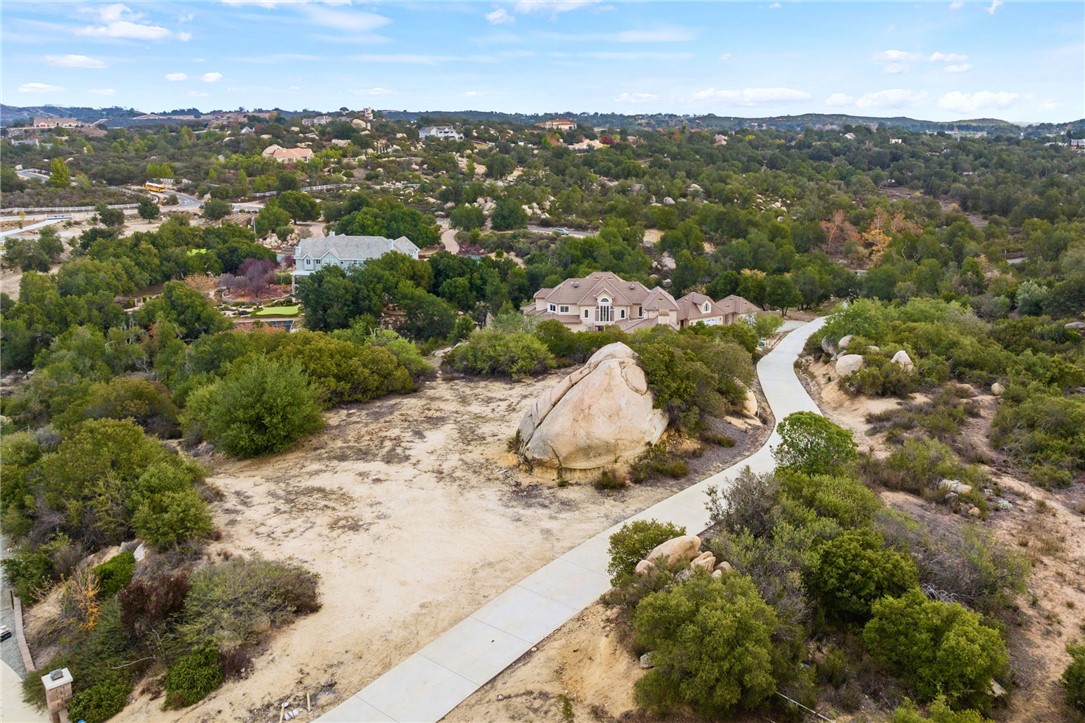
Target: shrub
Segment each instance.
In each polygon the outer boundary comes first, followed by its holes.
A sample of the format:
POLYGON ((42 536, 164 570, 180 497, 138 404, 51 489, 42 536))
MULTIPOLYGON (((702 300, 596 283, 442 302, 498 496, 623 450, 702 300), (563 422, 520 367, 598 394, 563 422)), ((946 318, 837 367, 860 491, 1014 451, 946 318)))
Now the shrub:
POLYGON ((1004 642, 997 631, 982 624, 979 615, 958 604, 930 601, 916 588, 900 598, 886 597, 872 605, 872 618, 864 628, 863 639, 872 654, 898 672, 922 701, 930 701, 940 694, 944 694, 949 705, 955 707, 970 705, 982 708, 988 702, 991 680, 1006 669, 1008 656, 1004 642))
POLYGON ((932 723, 992 723, 978 711, 971 709, 959 711, 954 711, 946 702, 944 696, 939 696, 931 703, 929 711, 929 717, 922 715, 911 700, 906 699, 902 705, 895 709, 892 723, 923 723, 928 721, 932 723))
POLYGON ((813 521, 808 513, 836 521, 843 528, 861 527, 869 522, 882 504, 877 496, 853 476, 807 475, 794 473, 787 470, 780 470, 776 475, 783 497, 785 515, 796 522, 809 523, 813 521))
POLYGON ((303 436, 320 428, 323 423, 320 407, 320 392, 311 384, 298 363, 278 361, 258 355, 238 370, 233 371, 223 382, 217 399, 213 405, 207 427, 208 434, 225 451, 238 457, 251 457, 284 450, 303 436))
POLYGON ((99 596, 104 599, 112 597, 128 585, 134 574, 136 563, 134 555, 131 551, 123 551, 107 561, 93 568, 93 573, 97 577, 99 588, 99 596))
POLYGON ((165 679, 166 697, 165 708, 183 708, 197 703, 221 685, 224 677, 217 647, 213 644, 208 643, 201 646, 194 651, 178 659, 169 669, 165 679))
POLYGON ((317 576, 297 565, 236 557, 226 562, 198 570, 191 578, 191 587, 186 599, 184 617, 178 629, 182 639, 194 646, 210 641, 221 644, 242 645, 253 643, 266 631, 289 623, 296 615, 314 612, 320 608, 317 576))
POLYGON ((708 500, 706 506, 710 514, 711 525, 736 534, 746 531, 756 538, 770 533, 779 520, 778 485, 773 474, 755 475, 747 466, 729 485, 722 487, 710 487, 707 491, 708 500))
POLYGON ((852 438, 851 433, 814 412, 796 412, 785 418, 779 425, 780 444, 773 449, 773 456, 778 465, 792 468, 810 474, 831 474, 846 468, 856 460, 856 445, 852 438))
POLYGON ((412 392, 415 387, 410 373, 391 350, 382 346, 359 346, 322 333, 306 331, 289 335, 288 341, 269 357, 298 363, 312 383, 322 391, 326 402, 331 405, 372 400, 394 393, 412 392))
POLYGON ((162 384, 131 377, 117 377, 106 382, 100 382, 91 387, 88 396, 79 416, 90 419, 110 418, 115 419, 131 418, 148 433, 161 437, 175 437, 178 430, 177 410, 169 396, 168 391, 162 384))
POLYGON ((1067 650, 1073 660, 1061 676, 1060 681, 1064 688, 1067 702, 1070 707, 1079 712, 1085 713, 1085 643, 1067 645, 1067 650))
POLYGON ((638 647, 652 650, 654 667, 636 685, 636 701, 656 713, 663 713, 677 706, 689 704, 703 717, 723 717, 734 711, 753 709, 774 692, 782 665, 771 637, 778 623, 773 609, 763 601, 749 578, 732 572, 718 581, 706 575, 697 575, 687 581, 645 597, 636 608, 634 619, 638 647))
MULTIPOLYGON (((963 464, 948 446, 935 440, 919 439, 909 439, 898 449, 882 460, 864 460, 862 471, 868 481, 889 488, 933 496, 941 496, 940 485, 942 479, 953 479, 977 486, 986 482, 987 476, 980 467, 963 464)), ((981 494, 968 498, 985 511, 986 506, 981 494)))
POLYGON ((130 682, 126 676, 114 671, 109 671, 94 685, 86 689, 74 693, 68 704, 68 716, 70 720, 78 720, 87 723, 102 723, 120 712, 126 706, 131 688, 130 682))
POLYGON ((521 331, 510 333, 482 329, 472 333, 466 342, 450 351, 445 357, 444 364, 461 373, 488 376, 512 377, 518 379, 542 373, 555 365, 553 356, 542 342, 531 333, 521 331))
POLYGON ((624 579, 633 574, 637 564, 658 545, 666 541, 685 534, 685 528, 653 520, 638 520, 624 524, 621 529, 611 536, 609 542, 609 551, 610 561, 608 568, 612 585, 618 586, 624 579))
POLYGON ((916 586, 918 577, 914 562, 906 554, 883 549, 883 540, 877 533, 867 530, 847 531, 839 537, 824 544, 817 550, 813 563, 803 577, 808 589, 832 619, 848 622, 862 622, 869 618, 872 604, 883 597, 899 595, 916 586))
POLYGON ((129 634, 136 636, 143 636, 149 631, 169 622, 182 612, 190 586, 188 576, 185 572, 173 573, 166 572, 150 577, 137 577, 117 595, 120 608, 120 623, 129 634))
POLYGON ((183 540, 209 537, 213 529, 211 513, 206 502, 194 488, 188 487, 151 497, 142 503, 133 519, 133 525, 137 534, 157 550, 162 551, 183 540))
POLYGON ((642 483, 655 476, 666 476, 676 480, 688 475, 688 462, 669 451, 665 444, 658 443, 651 446, 631 464, 629 472, 631 481, 637 484, 642 483))
POLYGON ((843 386, 854 394, 878 397, 906 397, 917 388, 917 377, 915 373, 907 371, 881 354, 871 354, 864 357, 865 361, 864 367, 843 380, 843 386))

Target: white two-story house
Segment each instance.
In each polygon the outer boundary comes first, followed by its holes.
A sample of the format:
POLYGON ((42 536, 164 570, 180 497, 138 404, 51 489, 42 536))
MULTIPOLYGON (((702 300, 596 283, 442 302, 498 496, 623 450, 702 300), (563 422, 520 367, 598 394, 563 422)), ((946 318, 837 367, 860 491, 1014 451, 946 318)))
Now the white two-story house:
POLYGON ((295 287, 299 277, 306 276, 330 265, 346 268, 360 264, 393 251, 405 254, 416 260, 419 258, 419 248, 405 236, 394 239, 377 236, 333 235, 326 237, 314 237, 301 240, 294 251, 295 266, 293 276, 295 287))

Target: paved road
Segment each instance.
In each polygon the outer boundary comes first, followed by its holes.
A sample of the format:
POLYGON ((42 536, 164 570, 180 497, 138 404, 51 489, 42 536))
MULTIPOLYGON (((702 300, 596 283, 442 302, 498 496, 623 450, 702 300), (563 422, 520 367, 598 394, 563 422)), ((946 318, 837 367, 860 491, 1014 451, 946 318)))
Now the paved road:
POLYGON ((456 238, 457 230, 451 227, 448 219, 440 219, 439 223, 442 229, 440 240, 446 251, 457 256, 461 248, 456 238))
POLYGON ((15 172, 20 177, 26 179, 44 182, 49 180, 49 175, 41 171, 34 169, 22 169, 15 172))
MULTIPOLYGON (((581 231, 569 229, 563 229, 566 233, 564 235, 583 238, 594 234, 597 232, 591 231, 581 231)), ((528 224, 527 229, 530 231, 538 233, 554 233, 556 229, 553 227, 546 227, 528 224)))
POLYGON ((24 227, 1 232, 0 233, 0 238, 4 238, 18 234, 31 231, 50 225, 71 219, 67 214, 64 218, 52 219, 47 219, 24 227))
MULTIPOLYGON (((408 721, 437 721, 535 645, 596 600, 611 587, 607 573, 609 537, 621 527, 622 522, 575 547, 513 586, 318 720, 329 722, 408 721)), ((804 324, 787 335, 757 366, 758 378, 777 421, 796 411, 819 411, 795 375, 793 365, 809 336, 822 325, 823 319, 804 324)), ((729 484, 745 466, 760 474, 774 469, 771 448, 780 442, 775 429, 766 444, 745 460, 629 518, 633 520, 655 519, 679 524, 694 533, 707 528, 709 520, 705 504, 707 487, 729 484)))

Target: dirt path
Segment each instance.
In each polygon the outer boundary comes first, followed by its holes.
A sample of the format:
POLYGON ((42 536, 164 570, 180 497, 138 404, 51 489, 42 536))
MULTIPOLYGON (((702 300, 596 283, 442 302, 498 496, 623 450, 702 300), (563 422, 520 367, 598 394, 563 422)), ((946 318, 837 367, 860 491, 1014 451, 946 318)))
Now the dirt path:
POLYGON ((440 222, 443 229, 440 238, 445 250, 455 255, 459 255, 460 246, 456 238, 456 229, 452 228, 449 221, 442 218, 440 222))

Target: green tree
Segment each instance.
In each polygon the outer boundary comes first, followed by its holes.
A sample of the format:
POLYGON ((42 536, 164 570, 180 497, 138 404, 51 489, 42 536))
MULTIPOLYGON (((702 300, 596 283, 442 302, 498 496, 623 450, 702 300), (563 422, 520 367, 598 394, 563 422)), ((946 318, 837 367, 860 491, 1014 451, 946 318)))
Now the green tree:
POLYGON ((803 296, 792 279, 789 275, 772 275, 765 278, 765 303, 780 310, 785 317, 788 309, 803 303, 803 296))
POLYGON ((61 157, 55 157, 50 163, 50 175, 48 183, 50 187, 60 189, 68 189, 71 185, 71 170, 61 157))
POLYGON ((872 604, 883 597, 901 595, 918 584, 918 572, 912 559, 907 554, 884 549, 884 540, 876 533, 868 529, 850 530, 819 547, 815 554, 814 562, 804 576, 805 587, 821 604, 830 617, 844 622, 865 622, 869 617, 872 604))
POLYGON ((498 231, 506 231, 525 227, 528 219, 527 214, 518 202, 510 198, 505 198, 498 200, 491 219, 493 230, 498 231))
POLYGON ((110 208, 106 203, 101 203, 96 206, 96 214, 99 222, 108 227, 116 228, 123 226, 125 217, 123 209, 110 208))
POLYGON ((299 363, 273 360, 260 355, 234 369, 222 383, 218 396, 211 409, 207 427, 208 436, 225 451, 238 457, 252 457, 284 450, 300 438, 320 428, 323 423, 319 389, 312 385, 299 363))
POLYGON ((343 268, 334 265, 325 267, 314 273, 302 277, 297 289, 297 295, 305 310, 305 319, 307 328, 314 330, 345 329, 359 315, 358 290, 343 268))
POLYGON ((731 572, 718 580, 703 574, 665 590, 648 595, 637 605, 633 621, 639 648, 652 650, 653 667, 636 685, 636 701, 659 715, 688 703, 704 717, 723 718, 736 711, 754 709, 776 690, 780 657, 773 643, 773 635, 778 623, 773 608, 765 603, 748 577, 731 572))
POLYGON ((139 199, 138 214, 143 220, 152 220, 158 218, 160 214, 160 209, 153 199, 142 195, 139 199))
POLYGON ((281 192, 274 200, 277 205, 288 213, 294 222, 305 221, 317 221, 320 217, 321 211, 319 202, 304 192, 291 190, 281 192))
POLYGON ((162 317, 175 325, 178 333, 184 339, 193 340, 204 334, 212 333, 229 329, 231 325, 227 318, 223 317, 205 295, 179 281, 170 281, 164 285, 162 294, 148 301, 135 315, 136 320, 143 328, 148 328, 162 317))
POLYGON ((215 198, 211 198, 203 202, 202 207, 202 214, 204 218, 213 221, 221 220, 232 213, 232 204, 224 200, 215 198))
POLYGON ((446 301, 404 281, 397 290, 395 296, 395 301, 405 313, 405 318, 399 330, 404 336, 421 341, 447 338, 455 325, 456 318, 455 309, 446 301))
POLYGON ((453 209, 450 214, 450 219, 453 226, 458 229, 466 231, 484 227, 486 219, 484 212, 476 206, 470 205, 460 205, 453 209))
POLYGON ((255 221, 255 230, 257 238, 262 238, 273 232, 281 238, 289 233, 291 218, 290 213, 280 206, 273 204, 267 204, 257 215, 255 221))
POLYGON ((940 694, 945 695, 947 703, 953 707, 972 706, 983 708, 988 701, 991 681, 1005 671, 1009 659, 1005 644, 997 630, 983 625, 979 615, 959 605, 929 600, 916 588, 899 598, 886 597, 872 604, 872 619, 864 627, 863 639, 871 653, 897 671, 923 702, 934 700, 940 694))
POLYGON ((850 433, 815 412, 796 412, 785 418, 779 425, 778 430, 782 442, 771 450, 776 463, 784 467, 790 467, 809 474, 833 474, 845 469, 857 459, 856 445, 850 433))

